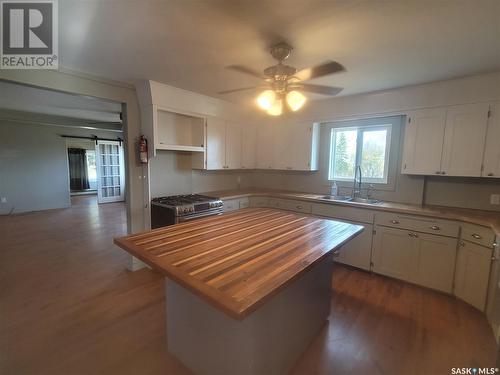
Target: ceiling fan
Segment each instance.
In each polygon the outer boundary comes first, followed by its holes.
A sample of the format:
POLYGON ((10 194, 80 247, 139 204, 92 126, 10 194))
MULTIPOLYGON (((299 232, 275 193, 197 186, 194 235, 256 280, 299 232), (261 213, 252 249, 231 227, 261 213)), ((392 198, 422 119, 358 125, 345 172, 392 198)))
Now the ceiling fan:
POLYGON ((305 103, 307 99, 301 92, 308 92, 331 96, 336 95, 343 90, 343 88, 304 83, 305 81, 339 72, 345 71, 345 68, 337 62, 333 61, 328 61, 320 65, 299 70, 283 63, 290 55, 293 49, 291 46, 285 43, 279 43, 271 48, 271 55, 279 62, 276 64, 267 68, 261 73, 251 68, 239 65, 232 65, 225 68, 233 70, 259 78, 265 81, 262 85, 221 91, 219 94, 225 94, 248 90, 265 89, 257 98, 257 105, 271 115, 278 116, 286 109, 283 103, 286 103, 288 108, 293 111, 299 110, 305 103))

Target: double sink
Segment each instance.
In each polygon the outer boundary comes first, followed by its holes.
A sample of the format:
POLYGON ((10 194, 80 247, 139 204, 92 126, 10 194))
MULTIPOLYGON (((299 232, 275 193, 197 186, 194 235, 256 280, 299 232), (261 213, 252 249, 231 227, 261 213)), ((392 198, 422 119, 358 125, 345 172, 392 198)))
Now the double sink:
POLYGON ((352 202, 356 203, 373 204, 379 204, 383 202, 380 200, 375 199, 371 198, 354 197, 348 196, 339 196, 325 195, 320 197, 320 199, 330 200, 335 201, 352 202))

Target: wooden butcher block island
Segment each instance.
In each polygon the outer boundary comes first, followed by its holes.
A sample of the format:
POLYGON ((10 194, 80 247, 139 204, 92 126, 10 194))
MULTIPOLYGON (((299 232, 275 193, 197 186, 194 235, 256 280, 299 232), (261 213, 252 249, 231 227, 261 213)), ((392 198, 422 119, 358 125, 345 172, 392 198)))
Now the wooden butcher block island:
POLYGON ((116 239, 115 243, 166 276, 168 349, 196 373, 211 374, 277 374, 286 372, 323 325, 329 313, 332 259, 329 255, 364 229, 360 226, 273 209, 250 208, 217 216, 213 216, 116 239))

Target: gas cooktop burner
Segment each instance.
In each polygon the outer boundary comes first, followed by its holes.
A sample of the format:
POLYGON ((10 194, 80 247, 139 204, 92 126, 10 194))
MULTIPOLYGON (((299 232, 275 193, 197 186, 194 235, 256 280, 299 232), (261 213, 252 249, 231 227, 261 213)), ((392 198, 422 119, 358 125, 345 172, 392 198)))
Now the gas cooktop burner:
POLYGON ((180 195, 164 197, 153 198, 152 201, 156 203, 173 206, 177 206, 187 204, 199 203, 210 202, 220 200, 217 198, 196 194, 191 194, 189 195, 180 195))

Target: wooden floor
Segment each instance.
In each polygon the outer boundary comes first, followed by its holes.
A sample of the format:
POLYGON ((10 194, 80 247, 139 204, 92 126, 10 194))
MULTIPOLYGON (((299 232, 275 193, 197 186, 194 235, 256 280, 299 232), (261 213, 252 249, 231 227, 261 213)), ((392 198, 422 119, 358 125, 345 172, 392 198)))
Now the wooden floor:
MULTIPOLYGON (((0 217, 0 374, 142 374, 189 374, 188 370, 166 352, 163 278, 153 271, 146 269, 133 273, 126 271, 128 256, 112 244, 112 238, 126 233, 124 204, 116 203, 97 206, 94 197, 73 197, 73 208, 5 217, 0 217)), ((451 297, 375 275, 336 266, 333 281, 334 294, 330 320, 297 364, 292 374, 450 374, 452 367, 494 367, 496 350, 492 334, 483 315, 451 297)))

